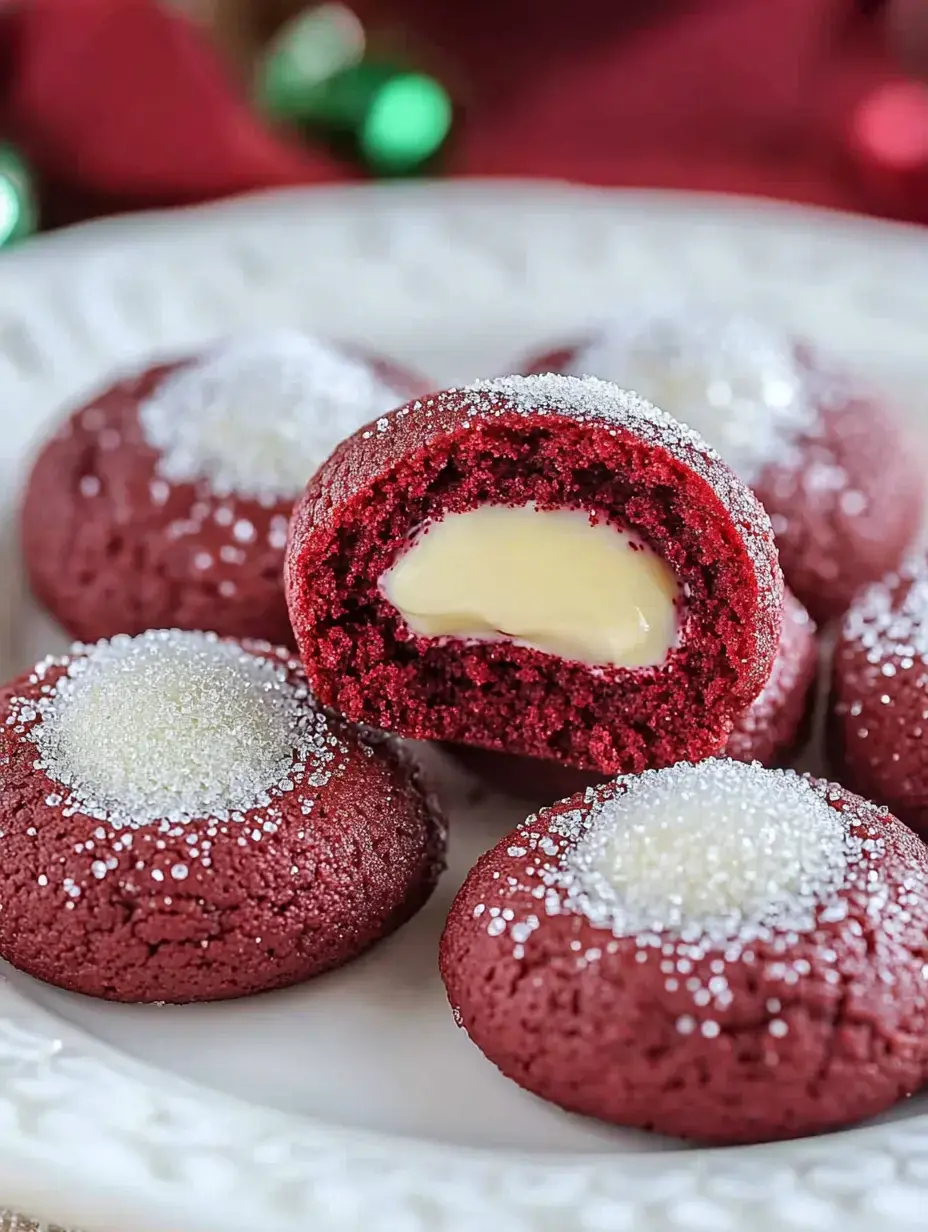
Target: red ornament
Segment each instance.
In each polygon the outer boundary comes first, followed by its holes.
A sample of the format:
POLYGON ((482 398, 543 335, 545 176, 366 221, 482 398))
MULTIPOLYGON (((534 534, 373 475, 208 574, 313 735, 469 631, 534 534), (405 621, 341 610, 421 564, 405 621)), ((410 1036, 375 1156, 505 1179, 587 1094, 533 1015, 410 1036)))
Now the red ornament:
POLYGON ((887 84, 868 94, 858 106, 852 117, 850 137, 851 149, 859 176, 876 209, 919 220, 928 219, 928 86, 909 80, 898 80, 887 84))

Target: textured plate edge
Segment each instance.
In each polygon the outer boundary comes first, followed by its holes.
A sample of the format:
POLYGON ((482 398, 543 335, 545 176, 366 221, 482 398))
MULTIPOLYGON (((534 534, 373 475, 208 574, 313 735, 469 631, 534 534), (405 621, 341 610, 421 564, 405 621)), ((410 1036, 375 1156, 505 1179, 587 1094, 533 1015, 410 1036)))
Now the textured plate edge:
MULTIPOLYGON (((52 1218, 83 1219, 88 1226, 116 1228, 126 1217, 157 1232, 181 1219, 189 1232, 216 1227, 251 1229, 256 1223, 226 1166, 246 1145, 247 1194, 261 1197, 259 1217, 280 1230, 312 1225, 320 1232, 384 1228, 392 1213, 407 1220, 396 1227, 458 1228, 464 1202, 488 1203, 474 1226, 505 1218, 508 1229, 627 1228, 650 1232, 671 1228, 722 1228, 732 1203, 758 1196, 758 1167, 794 1190, 803 1212, 791 1226, 827 1227, 830 1210, 849 1232, 873 1232, 881 1215, 900 1227, 924 1196, 923 1162, 928 1156, 928 1117, 857 1130, 825 1139, 778 1146, 652 1156, 504 1157, 436 1144, 339 1129, 242 1104, 232 1098, 150 1073, 148 1082, 102 1062, 76 1038, 59 1049, 27 1001, 16 1007, 9 986, 0 988, 0 1052, 0 1143, 15 1142, 17 1114, 55 1117, 65 1100, 72 1108, 96 1109, 109 1082, 126 1098, 105 1111, 118 1115, 108 1134, 99 1134, 94 1154, 118 1157, 130 1131, 124 1115, 144 1090, 147 1102, 138 1125, 147 1137, 138 1150, 152 1152, 161 1119, 183 1113, 189 1126, 202 1122, 203 1104, 237 1132, 233 1148, 217 1124, 197 1155, 198 1179, 159 1191, 157 1177, 150 1178, 143 1212, 131 1194, 121 1216, 115 1213, 127 1184, 93 1184, 80 1172, 86 1202, 74 1202, 75 1167, 53 1157, 42 1164, 67 1206, 25 1182, 8 1150, 0 1153, 0 1185, 9 1197, 52 1218), (850 1200, 868 1166, 878 1202, 864 1206, 850 1200), (288 1179, 282 1156, 295 1145, 301 1153, 298 1183, 288 1179), (850 1146, 854 1146, 854 1185, 841 1169, 850 1146), (191 1201, 212 1166, 213 1183, 191 1201), (423 1175, 431 1163, 442 1166, 442 1177, 423 1175), (818 1199, 823 1189, 849 1200, 818 1199), (23 1027, 34 1043, 24 1056, 23 1027), (906 1168, 918 1179, 912 1185, 904 1178, 906 1168), (99 1219, 102 1203, 109 1204, 105 1221, 99 1219), (41 1090, 53 1098, 42 1106, 41 1090)), ((690 215, 763 232, 772 227, 821 228, 822 237, 895 237, 905 246, 925 238, 917 228, 828 211, 710 195, 578 188, 554 181, 473 181, 465 183, 312 189, 252 195, 219 204, 94 222, 41 239, 5 257, 0 268, 18 274, 124 241, 128 250, 160 245, 229 219, 246 229, 254 218, 283 207, 289 213, 361 200, 450 200, 468 205, 492 197, 503 209, 544 201, 569 207, 582 201, 612 213, 634 215, 653 206, 667 217, 690 215)), ((752 1220, 759 1228, 788 1226, 782 1217, 750 1201, 752 1220)))
POLYGON ((507 205, 540 200, 597 203, 606 210, 642 212, 653 208, 666 213, 704 214, 762 229, 770 225, 794 225, 807 231, 811 223, 833 233, 838 229, 850 235, 877 235, 925 244, 924 228, 916 224, 819 206, 810 206, 764 197, 755 198, 723 193, 641 188, 601 188, 556 179, 509 177, 477 177, 462 179, 400 181, 381 184, 334 184, 253 191, 212 202, 105 216, 34 236, 26 244, 8 250, 0 259, 0 269, 39 263, 55 256, 118 239, 157 245, 169 239, 152 233, 155 228, 175 231, 223 220, 245 219, 266 208, 293 210, 304 204, 315 210, 318 205, 363 199, 395 201, 448 198, 456 202, 481 201, 490 195, 507 205))

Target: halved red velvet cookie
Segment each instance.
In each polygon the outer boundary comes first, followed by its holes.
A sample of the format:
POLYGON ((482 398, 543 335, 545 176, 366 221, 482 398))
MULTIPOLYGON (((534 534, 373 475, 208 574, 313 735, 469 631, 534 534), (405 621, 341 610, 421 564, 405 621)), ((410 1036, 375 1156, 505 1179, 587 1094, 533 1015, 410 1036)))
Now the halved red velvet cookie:
POLYGON ((861 793, 888 806, 919 833, 928 836, 928 560, 921 554, 909 556, 897 570, 860 592, 846 615, 835 649, 828 737, 836 774, 861 793))
MULTIPOLYGON (((743 762, 757 761, 766 766, 783 766, 800 751, 808 737, 813 713, 814 691, 818 667, 818 650, 815 626, 804 608, 788 590, 784 594, 781 635, 775 661, 768 682, 746 711, 736 720, 723 754, 743 762)), ((498 789, 528 800, 547 803, 604 781, 603 774, 570 769, 555 762, 507 755, 462 745, 448 745, 446 750, 470 771, 498 789)))
POLYGON ((395 742, 363 735, 318 709, 297 662, 283 649, 219 640, 216 635, 172 630, 119 637, 48 659, 4 689, 0 703, 0 955, 22 971, 72 991, 129 1002, 187 1002, 235 997, 289 985, 346 962, 409 919, 427 899, 443 866, 444 828, 437 807, 395 742))
POLYGON ((918 529, 924 501, 924 462, 893 409, 877 394, 771 326, 706 305, 654 304, 607 321, 585 339, 528 360, 526 370, 592 374, 635 389, 701 433, 756 493, 771 517, 786 583, 820 623, 843 613, 857 588, 895 566, 918 529))
POLYGON ((509 378, 437 394, 390 413, 340 446, 315 476, 295 512, 287 555, 286 582, 291 619, 309 679, 321 700, 353 719, 405 735, 466 743, 613 773, 719 753, 736 719, 759 693, 769 675, 779 637, 782 585, 769 521, 756 499, 696 434, 633 395, 601 381, 551 376, 509 378))
POLYGON ((879 1113, 921 1087, 928 1047, 924 941, 928 924, 928 850, 891 814, 831 784, 721 758, 618 779, 531 816, 476 864, 454 902, 441 944, 441 970, 456 1019, 490 1061, 520 1086, 568 1110, 624 1125, 718 1145, 786 1138, 833 1130, 879 1113))
POLYGON ((21 517, 25 562, 35 594, 70 635, 85 641, 162 626, 212 629, 224 635, 293 643, 280 579, 290 513, 309 476, 342 438, 423 387, 415 377, 290 329, 241 334, 181 363, 162 364, 118 381, 71 415, 42 449, 31 473, 21 517))

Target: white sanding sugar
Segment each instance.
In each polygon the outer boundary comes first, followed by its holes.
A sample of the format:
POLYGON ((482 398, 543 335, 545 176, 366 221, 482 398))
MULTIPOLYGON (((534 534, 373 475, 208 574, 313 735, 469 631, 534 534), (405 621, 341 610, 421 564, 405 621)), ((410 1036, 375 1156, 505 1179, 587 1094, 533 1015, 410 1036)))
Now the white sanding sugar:
POLYGON ((24 734, 38 747, 37 767, 69 791, 64 807, 108 821, 114 828, 138 826, 157 821, 183 822, 202 818, 227 819, 270 804, 274 796, 293 789, 293 779, 308 768, 322 775, 332 756, 332 735, 304 686, 293 682, 283 660, 251 654, 210 634, 161 629, 76 649, 51 692, 34 701, 14 700, 10 722, 30 725, 24 734))
POLYGON ((867 652, 868 661, 874 665, 894 664, 911 668, 913 660, 918 659, 928 665, 928 562, 923 554, 917 554, 906 559, 896 572, 872 584, 860 593, 844 618, 842 641, 860 644, 867 652), (898 588, 908 582, 908 588, 899 601, 894 596, 898 588))
POLYGON ((233 495, 269 502, 298 496, 308 479, 342 439, 403 401, 403 396, 380 380, 367 364, 315 338, 290 329, 244 335, 215 347, 194 363, 181 368, 164 379, 138 411, 145 438, 161 455, 158 466, 162 478, 174 482, 206 481, 218 497, 233 495))
POLYGON ((551 827, 571 840, 561 861, 548 875, 548 884, 558 893, 561 909, 583 913, 594 925, 610 929, 617 936, 668 934, 718 943, 767 936, 773 931, 808 932, 815 928, 817 912, 838 905, 838 894, 848 883, 850 868, 861 860, 862 842, 851 835, 844 815, 830 806, 816 787, 798 774, 719 759, 621 778, 616 795, 592 810, 565 814, 551 827))
POLYGON ((704 436, 746 483, 753 484, 770 463, 792 467, 802 460, 796 441, 815 432, 818 418, 789 338, 749 317, 731 315, 703 305, 658 305, 610 320, 574 358, 571 369, 577 375, 591 373, 635 389, 704 436))
MULTIPOLYGON (((523 376, 518 375, 474 382, 462 391, 470 395, 488 395, 489 399, 504 399, 512 407, 526 414, 558 413, 569 416, 581 422, 605 422, 647 434, 647 439, 659 440, 669 448, 688 446, 713 457, 718 456, 698 433, 633 391, 597 377, 585 377, 548 373, 523 376)), ((494 414, 493 402, 474 398, 471 413, 477 415, 494 414)))
MULTIPOLYGON (((473 417, 498 417, 506 407, 530 415, 558 414, 585 423, 596 423, 629 432, 641 440, 661 448, 696 472, 712 488, 738 529, 754 568, 761 603, 779 609, 782 597, 782 584, 772 543, 773 532, 767 513, 750 491, 700 434, 635 393, 598 378, 551 374, 515 376, 474 383, 462 391, 450 390, 445 396, 463 393, 471 400, 466 412, 473 417)), ((421 404, 428 409, 432 399, 421 404)))

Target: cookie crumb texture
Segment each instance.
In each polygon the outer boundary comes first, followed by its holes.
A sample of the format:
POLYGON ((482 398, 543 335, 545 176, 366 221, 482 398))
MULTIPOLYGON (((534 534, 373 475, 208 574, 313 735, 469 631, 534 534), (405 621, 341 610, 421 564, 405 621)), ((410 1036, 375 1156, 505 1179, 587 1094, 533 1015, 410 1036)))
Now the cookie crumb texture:
POLYGON ((289 518, 295 501, 309 476, 344 436, 421 388, 420 381, 379 361, 358 359, 314 338, 284 330, 248 334, 220 344, 193 360, 157 366, 119 381, 72 414, 42 449, 30 475, 21 515, 24 558, 33 592, 70 636, 84 642, 166 626, 214 630, 222 635, 293 645, 281 581, 289 518))
MULTIPOLYGON (((805 609, 788 590, 784 595, 780 640, 773 668, 765 687, 745 712, 736 720, 723 754, 740 762, 758 762, 767 767, 784 767, 806 745, 812 724, 818 668, 817 629, 805 609)), ((547 803, 603 782, 602 774, 574 770, 551 761, 512 756, 461 745, 448 745, 448 751, 468 769, 495 788, 528 801, 547 803)))
POLYGON ((919 529, 924 500, 924 456, 904 430, 896 412, 871 391, 765 323, 729 315, 710 305, 663 303, 606 323, 587 339, 529 359, 524 370, 537 373, 552 370, 594 375, 628 384, 704 435, 756 494, 771 517, 786 582, 818 622, 841 616, 860 587, 896 566, 919 529))
POLYGON ((322 712, 311 698, 299 665, 285 650, 174 630, 118 638, 47 660, 5 688, 0 703, 0 954, 17 968, 59 987, 116 1001, 177 1003, 232 998, 289 985, 345 963, 410 918, 429 896, 444 864, 444 827, 436 805, 419 780, 418 772, 392 741, 365 737, 322 712))
POLYGON ((508 379, 445 392, 393 411, 344 443, 314 477, 295 512, 285 574, 291 619, 311 684, 321 699, 350 718, 416 738, 444 740, 550 759, 566 765, 610 773, 715 754, 723 747, 736 716, 757 696, 769 674, 779 635, 782 586, 770 524, 754 497, 697 435, 640 399, 604 382, 554 376, 508 379), (378 584, 424 523, 487 504, 530 505, 540 509, 578 508, 638 536, 671 566, 684 597, 679 643, 660 666, 630 669, 582 664, 511 641, 429 639, 412 634, 378 584))
POLYGON ((573 797, 529 818, 479 861, 455 899, 441 944, 441 971, 456 1019, 490 1061, 520 1086, 567 1109, 618 1124, 710 1144, 751 1143, 830 1131, 880 1113, 922 1086, 928 1037, 928 1008, 925 997, 928 854, 919 840, 891 815, 836 786, 718 759, 624 779, 573 797))
POLYGON ((829 752, 841 778, 859 792, 886 805, 917 832, 928 836, 928 561, 920 554, 908 557, 897 570, 861 591, 845 617, 835 649, 828 731, 829 752))

